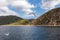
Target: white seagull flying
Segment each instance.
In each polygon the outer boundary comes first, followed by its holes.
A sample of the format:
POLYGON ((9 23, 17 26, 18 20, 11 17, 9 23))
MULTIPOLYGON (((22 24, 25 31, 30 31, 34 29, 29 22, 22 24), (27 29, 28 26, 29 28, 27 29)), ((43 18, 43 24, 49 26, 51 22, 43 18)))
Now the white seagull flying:
POLYGON ((9 32, 4 35, 8 36, 9 34, 9 32))

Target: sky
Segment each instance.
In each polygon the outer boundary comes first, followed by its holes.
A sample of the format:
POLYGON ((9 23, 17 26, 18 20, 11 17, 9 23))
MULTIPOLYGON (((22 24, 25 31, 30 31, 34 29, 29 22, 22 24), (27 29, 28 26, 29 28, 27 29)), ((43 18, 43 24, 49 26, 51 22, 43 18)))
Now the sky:
POLYGON ((55 8, 60 7, 60 0, 0 0, 0 16, 6 16, 11 15, 15 15, 25 19, 35 19, 42 15, 46 12, 50 10, 55 8), (37 16, 34 16, 35 15, 37 16))

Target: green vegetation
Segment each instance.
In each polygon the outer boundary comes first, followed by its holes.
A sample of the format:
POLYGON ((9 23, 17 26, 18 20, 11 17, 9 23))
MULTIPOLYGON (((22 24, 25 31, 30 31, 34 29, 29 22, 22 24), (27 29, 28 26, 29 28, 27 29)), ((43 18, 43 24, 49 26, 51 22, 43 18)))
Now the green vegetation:
POLYGON ((31 22, 31 20, 25 19, 23 19, 19 17, 10 15, 11 16, 0 16, 0 25, 29 25, 31 22))
POLYGON ((0 16, 0 25, 60 25, 60 8, 57 8, 53 9, 47 12, 36 19, 35 20, 33 19, 23 19, 19 17, 15 16, 10 16, 12 15, 8 16, 0 16))
POLYGON ((9 24, 15 22, 19 20, 22 20, 22 18, 15 16, 10 16, 12 15, 8 16, 0 16, 0 25, 4 25, 9 24))
POLYGON ((15 22, 11 24, 8 25, 29 25, 30 21, 28 20, 19 20, 15 22))

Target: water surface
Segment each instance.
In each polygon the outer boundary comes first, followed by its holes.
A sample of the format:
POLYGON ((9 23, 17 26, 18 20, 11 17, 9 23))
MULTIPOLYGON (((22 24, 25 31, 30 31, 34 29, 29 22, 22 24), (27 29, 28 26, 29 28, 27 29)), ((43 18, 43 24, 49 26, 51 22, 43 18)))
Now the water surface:
POLYGON ((17 26, 19 27, 15 26, 8 26, 10 27, 6 26, 0 26, 0 40, 60 40, 60 27, 52 27, 44 26, 46 27, 42 26, 17 26))

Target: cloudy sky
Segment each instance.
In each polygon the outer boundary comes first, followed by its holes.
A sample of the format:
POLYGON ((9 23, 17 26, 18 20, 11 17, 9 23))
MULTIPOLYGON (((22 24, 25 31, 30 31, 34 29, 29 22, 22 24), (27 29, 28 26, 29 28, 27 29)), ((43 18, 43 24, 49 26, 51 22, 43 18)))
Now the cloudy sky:
POLYGON ((0 16, 15 15, 26 19, 36 18, 48 11, 54 8, 59 7, 60 7, 60 0, 0 0, 0 16), (34 15, 31 13, 36 13, 34 15), (35 15, 37 16, 34 16, 35 15))

